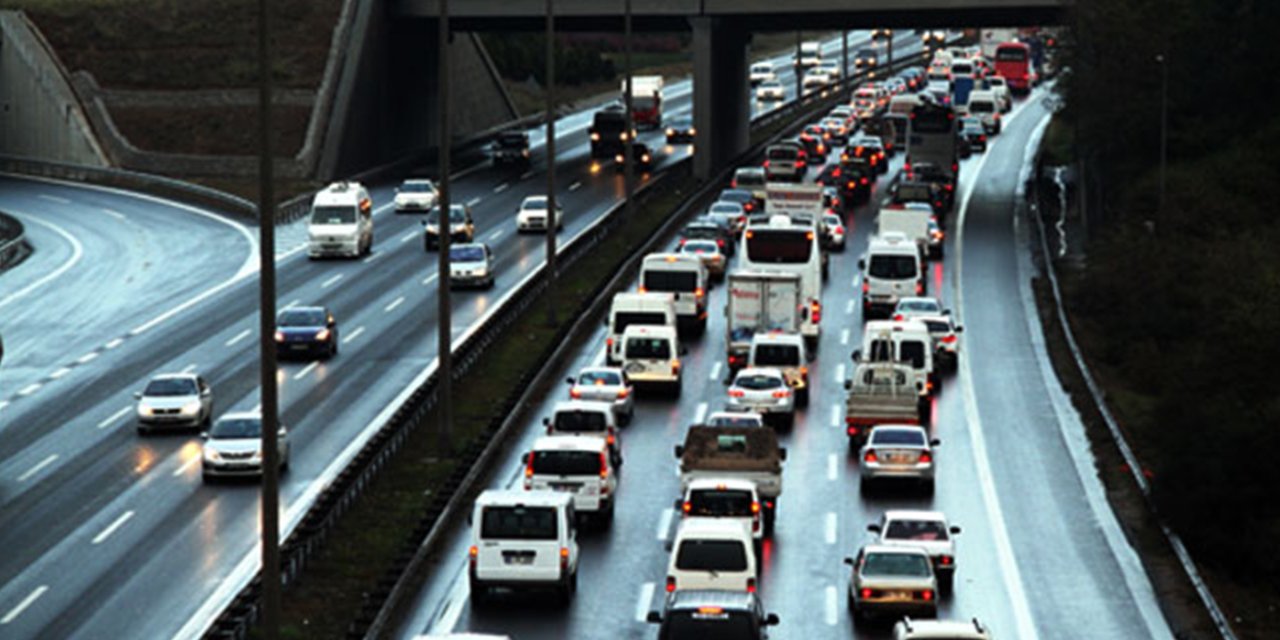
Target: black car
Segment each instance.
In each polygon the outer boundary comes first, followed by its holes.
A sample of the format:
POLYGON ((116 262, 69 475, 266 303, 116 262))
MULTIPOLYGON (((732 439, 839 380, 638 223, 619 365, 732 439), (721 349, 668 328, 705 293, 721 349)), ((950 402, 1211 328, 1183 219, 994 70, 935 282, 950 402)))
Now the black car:
POLYGON ((326 359, 338 354, 338 328, 333 315, 326 307, 318 306, 285 308, 277 314, 275 338, 277 357, 281 359, 298 356, 318 356, 326 359))
POLYGON ((838 192, 841 206, 847 211, 857 205, 868 201, 873 190, 876 178, 875 172, 866 162, 865 158, 854 157, 853 161, 829 166, 819 178, 819 182, 825 186, 835 187, 838 192))
POLYGON ((685 240, 699 239, 714 240, 727 257, 733 257, 735 248, 731 231, 722 226, 712 219, 705 217, 700 217, 685 225, 680 234, 680 241, 682 245, 685 240))
POLYGON ((756 594, 751 592, 708 590, 678 590, 668 595, 664 612, 650 611, 647 617, 648 622, 661 625, 658 635, 659 640, 763 640, 767 638, 767 627, 776 625, 780 622, 776 614, 766 614, 756 594))
POLYGON ((959 130, 959 134, 967 141, 972 151, 984 152, 987 147, 987 139, 986 132, 982 125, 969 122, 964 122, 959 130))
POLYGON ((530 144, 528 134, 522 131, 507 131, 499 134, 492 146, 492 158, 495 166, 511 164, 528 164, 530 160, 530 144))
POLYGON ((952 171, 946 171, 943 167, 930 163, 921 162, 914 165, 905 179, 929 182, 939 185, 943 193, 945 210, 950 211, 954 204, 956 180, 955 171, 957 167, 953 166, 952 171))
POLYGON ((744 189, 735 189, 731 188, 722 190, 717 200, 733 202, 740 204, 747 215, 757 212, 759 208, 751 191, 744 189))
POLYGON ((694 142, 696 131, 691 117, 685 116, 679 116, 668 119, 665 130, 666 140, 669 143, 684 142, 694 142))
MULTIPOLYGON (((652 170, 654 158, 652 153, 646 144, 639 142, 634 142, 630 145, 632 152, 632 162, 633 170, 637 172, 648 172, 652 170)), ((618 152, 615 157, 615 169, 622 172, 625 168, 625 159, 622 152, 618 152)))
POLYGON ((814 163, 825 163, 831 148, 823 137, 806 131, 800 134, 796 139, 803 147, 808 155, 814 163))
POLYGON ((896 204, 904 204, 910 202, 920 202, 927 203, 932 209, 934 214, 940 219, 946 214, 945 197, 941 186, 935 183, 920 181, 904 180, 897 183, 892 190, 892 201, 896 204))

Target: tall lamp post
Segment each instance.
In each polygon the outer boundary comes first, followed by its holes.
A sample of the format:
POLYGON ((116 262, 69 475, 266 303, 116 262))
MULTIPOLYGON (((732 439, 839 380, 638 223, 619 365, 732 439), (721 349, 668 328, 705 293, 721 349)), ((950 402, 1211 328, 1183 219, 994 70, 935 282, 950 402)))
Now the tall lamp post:
POLYGON ((624 7, 624 49, 625 83, 624 99, 625 107, 625 143, 623 155, 624 161, 624 185, 625 209, 628 220, 634 214, 632 199, 634 180, 634 145, 633 134, 635 127, 633 120, 633 74, 631 52, 632 21, 631 0, 625 0, 624 7))
POLYGON ((547 168, 547 221, 546 234, 547 320, 549 327, 556 324, 556 303, 554 293, 556 278, 556 231, 559 221, 559 214, 556 203, 555 180, 556 175, 555 110, 554 88, 555 84, 554 53, 554 23, 553 0, 546 0, 546 130, 547 168))
POLYGON ((450 36, 448 0, 440 0, 440 15, 438 23, 438 37, 439 132, 438 137, 439 195, 437 202, 440 212, 438 217, 437 296, 438 308, 437 328, 438 387, 437 396, 440 408, 437 441, 440 456, 448 456, 452 450, 452 358, 451 349, 452 335, 449 255, 452 229, 450 187, 451 138, 450 133, 450 36))
POLYGON ((1168 82, 1168 65, 1165 55, 1162 53, 1157 55, 1155 59, 1161 68, 1161 106, 1159 160, 1159 183, 1158 212, 1163 213, 1165 205, 1167 161, 1168 104, 1167 96, 1168 82))

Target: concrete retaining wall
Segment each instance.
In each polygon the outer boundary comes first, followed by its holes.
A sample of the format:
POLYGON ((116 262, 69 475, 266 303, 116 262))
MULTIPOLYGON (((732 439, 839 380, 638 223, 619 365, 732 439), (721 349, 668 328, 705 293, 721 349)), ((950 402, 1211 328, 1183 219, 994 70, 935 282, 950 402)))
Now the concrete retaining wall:
POLYGON ((47 43, 22 12, 14 11, 0 11, 0 153, 92 166, 107 166, 107 157, 98 144, 66 76, 47 43))

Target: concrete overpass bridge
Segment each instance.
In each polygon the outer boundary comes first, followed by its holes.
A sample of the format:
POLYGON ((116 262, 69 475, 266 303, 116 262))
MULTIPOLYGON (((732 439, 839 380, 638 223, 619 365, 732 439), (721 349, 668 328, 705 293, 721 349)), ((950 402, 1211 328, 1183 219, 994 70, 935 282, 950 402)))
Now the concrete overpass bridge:
MULTIPOLYGON (((838 30, 880 27, 957 27, 1059 24, 1074 0, 786 0, 631 0, 633 31, 640 32, 692 30, 694 54, 693 96, 696 139, 695 173, 706 177, 747 147, 750 117, 747 75, 749 46, 752 33, 803 30, 838 30)), ((437 75, 439 0, 368 0, 382 5, 363 44, 361 85, 349 111, 351 140, 343 145, 345 169, 381 163, 436 144, 435 134, 439 79, 437 75)), ((449 4, 450 29, 456 32, 545 30, 545 0, 452 0, 449 4)), ((554 0, 556 31, 622 31, 624 0, 554 0)))

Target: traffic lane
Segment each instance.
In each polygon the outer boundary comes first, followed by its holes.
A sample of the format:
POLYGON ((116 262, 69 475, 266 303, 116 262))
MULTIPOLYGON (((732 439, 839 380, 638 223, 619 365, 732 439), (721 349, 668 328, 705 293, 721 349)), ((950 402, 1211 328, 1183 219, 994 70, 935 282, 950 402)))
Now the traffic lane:
POLYGON ((1159 612, 1145 574, 1131 566, 1132 550, 1123 538, 1108 537, 1107 527, 1114 527, 1108 504, 1092 502, 1088 496, 1099 491, 1089 451, 1072 451, 1063 427, 1080 432, 1078 418, 1068 405, 1066 416, 1052 400, 1060 384, 1040 367, 1045 354, 1034 346, 1042 340, 1035 310, 1022 302, 1029 275, 1025 229, 1015 229, 1017 203, 1013 194, 1020 178, 1017 141, 1026 140, 1046 112, 1040 103, 1027 104, 1028 114, 1012 124, 1006 121, 1006 131, 995 143, 996 150, 1009 149, 1010 153, 993 155, 974 193, 966 223, 964 277, 966 334, 977 388, 981 389, 977 409, 988 437, 993 467, 1014 552, 1024 577, 1054 576, 1053 580, 1027 579, 1025 585, 1038 628, 1044 637, 1065 637, 1086 618, 1091 632, 1100 637, 1168 637, 1170 631, 1159 612), (1082 472, 1072 455, 1082 455, 1088 471, 1082 472))

